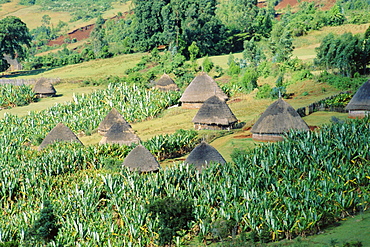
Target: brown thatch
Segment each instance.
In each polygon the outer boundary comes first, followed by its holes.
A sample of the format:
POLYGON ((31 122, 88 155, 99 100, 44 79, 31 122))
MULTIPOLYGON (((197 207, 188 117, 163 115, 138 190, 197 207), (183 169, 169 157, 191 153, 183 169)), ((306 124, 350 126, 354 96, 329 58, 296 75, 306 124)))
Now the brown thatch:
POLYGON ((120 113, 114 108, 113 107, 111 111, 110 111, 99 125, 98 128, 98 133, 102 135, 105 135, 112 126, 114 123, 121 122, 125 123, 128 127, 129 128, 131 128, 130 124, 127 122, 126 121, 120 113))
POLYGON ((78 138, 71 130, 71 129, 66 126, 62 123, 58 123, 48 134, 44 139, 41 144, 40 143, 39 150, 40 150, 46 147, 46 146, 55 142, 65 141, 66 142, 74 142, 82 144, 80 140, 78 138))
POLYGON ((345 109, 349 111, 349 117, 352 118, 362 118, 369 114, 370 112, 370 80, 369 80, 363 84, 357 91, 356 93, 348 104, 345 109))
POLYGON ((14 59, 9 55, 5 55, 3 56, 4 58, 10 66, 7 70, 7 71, 11 71, 22 70, 23 68, 23 67, 16 57, 14 59))
POLYGON ((225 164, 226 162, 224 158, 222 156, 215 148, 203 141, 199 144, 199 145, 194 148, 185 161, 185 163, 194 165, 195 168, 201 171, 202 169, 207 167, 211 162, 214 163, 225 164))
POLYGON ((224 100, 228 99, 227 95, 220 89, 215 81, 209 76, 204 71, 194 78, 194 79, 185 90, 180 100, 183 108, 200 108, 203 103, 210 97, 215 95, 224 100))
POLYGON ((130 145, 134 143, 138 144, 140 142, 140 138, 135 134, 127 123, 121 121, 117 121, 119 122, 114 123, 102 139, 101 138, 100 144, 113 144, 126 145, 130 145))
POLYGON ((41 98, 46 97, 54 96, 56 93, 56 91, 53 85, 45 78, 40 78, 36 83, 33 90, 37 97, 41 98))
POLYGON ((251 130, 253 134, 253 139, 257 140, 266 141, 278 141, 283 140, 282 134, 288 132, 292 129, 299 130, 309 130, 309 128, 302 118, 299 115, 289 104, 280 98, 269 106, 253 126, 251 130))
POLYGON ((156 88, 162 91, 179 91, 179 89, 176 83, 171 79, 169 75, 165 74, 163 74, 161 78, 156 82, 155 88, 156 88))
POLYGON ((194 124, 195 129, 199 130, 202 129, 231 129, 238 120, 237 119, 229 107, 224 100, 221 100, 218 96, 214 95, 205 101, 195 116, 192 121, 194 124))
POLYGON ((150 153, 150 151, 143 146, 139 145, 133 149, 127 156, 124 160, 123 165, 130 168, 131 171, 148 172, 155 172, 159 170, 160 166, 158 162, 154 156, 150 153))

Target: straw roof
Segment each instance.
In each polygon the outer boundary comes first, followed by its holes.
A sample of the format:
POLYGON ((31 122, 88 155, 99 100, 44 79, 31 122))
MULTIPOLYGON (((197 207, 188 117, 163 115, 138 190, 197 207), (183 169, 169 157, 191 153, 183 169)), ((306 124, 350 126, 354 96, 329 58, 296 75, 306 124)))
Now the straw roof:
POLYGON ((131 171, 148 172, 154 172, 159 170, 160 166, 158 162, 154 156, 152 155, 148 149, 141 145, 139 145, 133 149, 126 157, 123 162, 123 165, 130 168, 131 171))
POLYGON ((237 120, 237 119, 229 107, 224 100, 221 100, 218 96, 214 95, 205 101, 193 119, 192 122, 196 123, 211 124, 226 125, 230 125, 238 121, 237 120))
POLYGON ((227 95, 219 88, 217 84, 207 73, 203 72, 201 72, 198 76, 197 75, 185 90, 181 98, 180 99, 181 102, 190 102, 188 103, 195 102, 193 103, 199 102, 203 102, 205 101, 212 96, 215 95, 224 100, 228 99, 227 95))
POLYGON ((104 144, 108 143, 111 144, 130 145, 133 143, 137 143, 137 145, 140 141, 140 138, 135 134, 133 132, 129 125, 125 122, 121 121, 117 121, 119 122, 114 123, 102 139, 101 138, 100 144, 104 144))
POLYGON ((348 110, 370 110, 370 80, 369 80, 363 84, 357 91, 346 107, 345 109, 348 110))
POLYGON ((200 144, 194 148, 185 161, 185 163, 194 165, 198 170, 202 170, 203 168, 207 167, 208 164, 212 162, 214 163, 225 164, 226 162, 224 158, 222 156, 215 148, 203 141, 200 144))
POLYGON ((102 135, 106 134, 109 129, 111 128, 114 123, 121 122, 125 123, 128 127, 129 128, 131 128, 130 124, 126 121, 120 113, 114 108, 112 108, 111 111, 110 111, 99 125, 98 128, 98 132, 102 135))
POLYGON ((43 148, 52 143, 61 141, 72 142, 76 142, 82 144, 81 142, 78 138, 71 130, 71 129, 66 126, 62 123, 58 123, 48 134, 44 139, 40 145, 39 150, 43 149, 43 148))
POLYGON ((45 78, 40 78, 36 83, 33 90, 35 92, 33 93, 44 95, 53 95, 57 92, 56 91, 53 85, 45 78))
POLYGON ((160 90, 167 91, 171 90, 175 91, 179 91, 179 89, 176 83, 171 79, 169 75, 165 74, 163 74, 161 78, 156 82, 156 84, 155 88, 156 88, 160 90))
POLYGON ((294 109, 293 107, 280 98, 270 105, 253 126, 251 130, 252 133, 261 134, 280 134, 288 132, 290 129, 303 130, 309 130, 309 128, 304 121, 294 109))

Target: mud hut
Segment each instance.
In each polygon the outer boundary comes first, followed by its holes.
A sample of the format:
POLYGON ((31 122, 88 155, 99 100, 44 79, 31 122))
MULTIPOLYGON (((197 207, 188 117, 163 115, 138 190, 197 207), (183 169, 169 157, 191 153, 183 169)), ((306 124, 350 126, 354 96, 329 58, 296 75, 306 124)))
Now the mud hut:
POLYGON ((225 129, 229 130, 233 128, 235 124, 238 120, 237 119, 229 107, 224 100, 221 100, 218 96, 214 95, 207 99, 200 108, 195 116, 192 121, 196 130, 206 129, 211 130, 225 130, 225 129))
POLYGON ((294 109, 294 108, 282 99, 280 98, 270 105, 253 126, 251 130, 253 139, 259 141, 281 141, 285 138, 281 135, 288 132, 292 129, 297 130, 309 130, 309 127, 294 109))
POLYGON ((200 144, 193 149, 185 161, 186 164, 193 165, 197 170, 202 171, 202 169, 208 167, 208 166, 211 162, 214 163, 225 164, 226 162, 224 158, 222 156, 215 148, 203 141, 200 144))
POLYGON ((126 157, 123 162, 123 165, 127 167, 132 171, 147 172, 155 172, 159 170, 160 166, 158 162, 154 156, 152 155, 148 149, 141 145, 139 145, 133 149, 126 157))
POLYGON ((226 94, 220 89, 215 81, 205 72, 201 72, 198 76, 197 75, 185 90, 180 99, 182 103, 182 107, 188 109, 196 108, 200 108, 205 101, 209 98, 214 95, 218 96, 221 99, 226 101, 228 98, 226 94))
POLYGON ((345 109, 348 110, 349 114, 348 117, 351 118, 364 118, 364 117, 369 115, 370 113, 370 80, 369 80, 363 84, 357 91, 346 107, 345 109))
POLYGON ((119 122, 114 123, 101 140, 99 144, 113 144, 126 145, 130 145, 134 143, 138 144, 140 142, 140 138, 136 135, 127 123, 122 121, 117 121, 119 122))
POLYGON ((40 78, 36 83, 33 89, 33 91, 36 95, 36 97, 41 98, 50 97, 55 96, 56 92, 56 91, 53 85, 45 78, 40 78))
POLYGON ((44 139, 40 145, 38 149, 41 150, 46 147, 46 146, 55 142, 59 142, 63 141, 68 142, 74 142, 82 144, 80 140, 78 138, 71 130, 71 129, 66 126, 62 123, 58 123, 48 134, 44 139))
POLYGON ((115 108, 112 108, 110 112, 106 115, 102 122, 99 124, 98 129, 98 133, 102 135, 105 135, 112 126, 114 124, 118 122, 122 122, 126 124, 130 129, 132 127, 115 108))
POLYGON ((170 76, 166 74, 163 74, 161 78, 156 82, 155 88, 156 88, 162 91, 179 91, 179 89, 176 83, 172 80, 170 76))

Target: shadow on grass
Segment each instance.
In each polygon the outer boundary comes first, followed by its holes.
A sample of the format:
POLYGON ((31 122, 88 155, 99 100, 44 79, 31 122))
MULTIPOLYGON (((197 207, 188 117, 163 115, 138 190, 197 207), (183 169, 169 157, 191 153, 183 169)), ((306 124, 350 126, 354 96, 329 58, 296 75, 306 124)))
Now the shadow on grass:
POLYGON ((11 72, 8 74, 1 76, 2 78, 13 79, 11 78, 16 78, 20 76, 27 76, 38 75, 56 68, 58 67, 53 67, 55 68, 46 68, 31 70, 23 71, 19 71, 11 72))

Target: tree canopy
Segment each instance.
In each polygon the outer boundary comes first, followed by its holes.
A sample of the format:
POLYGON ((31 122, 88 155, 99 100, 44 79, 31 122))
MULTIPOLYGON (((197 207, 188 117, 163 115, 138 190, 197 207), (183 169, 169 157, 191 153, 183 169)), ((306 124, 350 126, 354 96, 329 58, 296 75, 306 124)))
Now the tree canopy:
MULTIPOLYGON (((0 54, 4 55, 5 54, 10 55, 13 59, 17 55, 18 58, 25 58, 25 45, 28 46, 30 45, 31 38, 26 24, 22 22, 19 18, 13 16, 9 16, 0 20, 0 54)), ((2 58, 0 62, 0 71, 4 71, 9 68, 9 64, 2 58)))

